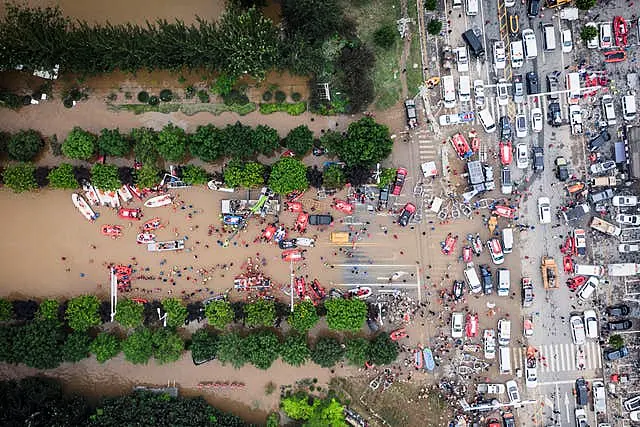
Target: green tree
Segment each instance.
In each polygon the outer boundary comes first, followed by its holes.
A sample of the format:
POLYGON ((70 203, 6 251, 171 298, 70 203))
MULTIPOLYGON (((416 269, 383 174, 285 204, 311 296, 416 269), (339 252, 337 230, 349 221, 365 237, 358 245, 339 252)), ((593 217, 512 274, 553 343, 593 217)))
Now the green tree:
POLYGON ((13 316, 13 306, 11 302, 3 298, 0 298, 0 322, 6 322, 12 320, 13 316))
POLYGON ((280 138, 277 130, 265 125, 259 125, 253 130, 251 145, 255 151, 266 156, 271 156, 279 146, 280 138))
POLYGON ((93 156, 96 150, 96 136, 78 127, 74 127, 65 140, 62 145, 62 151, 65 156, 72 159, 87 160, 93 156))
POLYGON ((36 314, 36 319, 43 320, 52 320, 59 321, 59 304, 57 300, 52 299, 48 299, 43 301, 40 305, 36 314))
POLYGON ((378 335, 371 341, 369 349, 369 360, 375 364, 380 365, 390 364, 398 358, 398 345, 385 332, 378 335))
POLYGON ((116 335, 106 332, 101 332, 96 337, 94 341, 92 342, 90 347, 91 353, 95 354, 96 358, 99 363, 103 363, 119 354, 121 350, 121 342, 116 335))
POLYGON ((237 159, 244 160, 253 157, 256 153, 250 145, 253 139, 253 134, 254 132, 252 128, 237 121, 235 124, 226 126, 222 131, 222 139, 225 155, 233 159, 237 159))
POLYGON ((134 328, 142 325, 144 308, 143 304, 138 303, 128 299, 123 299, 118 301, 116 310, 115 319, 116 321, 126 328, 134 328))
POLYGON ((280 349, 280 343, 275 333, 269 330, 260 330, 258 331, 254 331, 245 338, 243 344, 246 360, 251 363, 256 367, 264 370, 268 369, 277 358, 278 358, 280 349))
POLYGON ((74 189, 78 187, 78 183, 75 177, 73 165, 66 163, 62 163, 57 167, 53 168, 48 174, 49 184, 52 188, 61 189, 74 189))
POLYGON ((355 331, 359 330, 365 322, 367 313, 367 307, 364 301, 357 299, 344 299, 334 298, 326 301, 325 306, 327 313, 326 320, 330 329, 338 330, 355 331))
POLYGON ((373 38, 375 45, 383 49, 389 49, 394 45, 397 38, 397 31, 394 25, 389 23, 382 26, 377 29, 374 33, 373 38))
POLYGON ((178 334, 165 328, 155 331, 152 338, 153 346, 153 357, 161 364, 163 364, 177 361, 180 357, 184 349, 184 342, 178 334))
POLYGON ((219 159, 224 154, 225 150, 223 139, 223 131, 211 124, 198 126, 195 133, 189 135, 188 139, 190 152, 204 162, 213 162, 219 159))
POLYGON ((192 185, 197 185, 206 184, 208 180, 208 176, 206 170, 200 167, 193 165, 187 165, 182 168, 182 180, 186 183, 192 185))
POLYGON ((157 144, 157 151, 164 159, 170 162, 182 162, 186 154, 187 138, 185 131, 181 128, 169 123, 158 133, 157 144))
POLYGON ((371 167, 388 157, 392 150, 393 142, 390 136, 388 127, 384 125, 376 123, 371 117, 365 117, 350 124, 346 136, 340 144, 329 147, 331 151, 337 154, 339 158, 349 166, 364 166, 371 167))
POLYGON ((351 365, 358 366, 362 367, 367 361, 369 357, 369 353, 370 345, 369 341, 363 338, 358 337, 356 338, 348 339, 346 342, 346 359, 351 365))
POLYGON ((345 185, 346 181, 345 176, 343 170, 339 165, 333 164, 326 169, 323 174, 323 182, 325 187, 330 189, 334 189, 341 188, 345 185))
POLYGON ((308 45, 319 44, 328 39, 338 32, 343 28, 344 17, 344 13, 340 3, 335 0, 283 0, 281 3, 281 13, 283 21, 283 27, 288 39, 294 39, 298 37, 308 45))
POLYGON ((316 343, 316 344, 311 352, 311 357, 312 361, 324 368, 329 368, 333 366, 343 358, 345 351, 341 344, 335 339, 331 337, 320 337, 316 343))
POLYGON ((244 365, 247 361, 246 354, 244 350, 244 339, 236 332, 230 332, 219 335, 217 355, 219 361, 223 364, 230 363, 234 368, 238 369, 244 365))
POLYGON ((300 125, 290 131, 284 141, 285 148, 286 147, 294 152, 297 156, 304 157, 311 149, 313 145, 313 132, 305 125, 300 125))
POLYGON ((6 149, 10 158, 19 161, 30 161, 37 156, 44 146, 44 142, 41 135, 36 130, 22 130, 11 136, 7 142, 6 149))
POLYGON ((219 329, 223 329, 234 320, 234 312, 229 302, 225 300, 215 300, 207 304, 205 308, 205 312, 209 325, 219 329))
POLYGON ((382 189, 383 188, 387 187, 392 183, 394 182, 397 174, 397 169, 393 168, 383 168, 380 175, 380 183, 379 181, 378 187, 382 189))
POLYGON ((126 360, 135 364, 147 364, 154 352, 153 341, 153 333, 147 328, 142 327, 136 330, 122 342, 122 349, 125 355, 126 360))
POLYGON ((246 74, 254 77, 261 78, 265 75, 266 71, 271 69, 277 64, 279 40, 279 32, 271 20, 254 8, 244 11, 240 11, 233 7, 229 7, 219 22, 215 46, 219 61, 218 66, 229 76, 240 76, 246 74))
POLYGON ((286 337, 280 348, 280 354, 283 361, 293 366, 299 366, 305 363, 310 358, 310 351, 305 337, 298 334, 293 334, 286 337))
POLYGON ((135 172, 135 181, 138 186, 143 189, 146 188, 153 188, 157 186, 160 182, 160 170, 155 165, 151 164, 144 164, 140 169, 135 172))
POLYGON ((268 186, 275 192, 279 194, 286 194, 296 190, 306 190, 309 186, 306 174, 306 166, 299 160, 292 158, 281 158, 273 165, 271 173, 269 177, 268 186))
POLYGON ((294 329, 302 333, 305 333, 316 325, 319 319, 316 308, 312 302, 306 300, 296 303, 294 306, 293 311, 289 316, 287 320, 290 326, 294 329))
POLYGON ((275 305, 273 301, 261 299, 254 302, 250 303, 244 305, 244 310, 246 317, 246 325, 250 327, 262 326, 266 326, 268 327, 273 325, 276 315, 275 305))
POLYGON ((167 326, 174 328, 180 327, 184 326, 188 313, 187 309, 180 298, 169 298, 162 301, 163 308, 167 314, 167 326))
POLYGON ((211 88, 213 92, 222 97, 227 96, 232 90, 234 86, 237 81, 237 78, 228 75, 222 72, 215 80, 211 88))
POLYGON ((426 0, 424 4, 426 10, 431 11, 435 11, 437 8, 438 4, 438 0, 426 0))
POLYGON ((101 132, 98 138, 97 143, 100 152, 109 156, 124 157, 128 155, 131 150, 131 146, 130 142, 126 136, 120 133, 119 129, 108 129, 104 128, 101 132))
POLYGON ((231 160, 224 169, 224 181, 227 186, 235 188, 236 187, 242 187, 251 188, 258 187, 264 184, 264 167, 262 164, 255 162, 248 162, 244 163, 238 160, 231 160))
POLYGON ((136 128, 131 131, 130 136, 134 144, 133 148, 136 159, 145 165, 154 166, 156 165, 158 158, 158 150, 157 152, 158 139, 157 132, 150 128, 136 128))
POLYGON ((41 369, 51 369, 56 367, 61 363, 62 359, 61 347, 64 340, 64 334, 61 329, 58 322, 47 320, 39 320, 30 322, 19 328, 14 338, 13 345, 13 353, 18 361, 30 367, 41 369))
POLYGON ((70 328, 76 331, 84 332, 89 330, 91 327, 98 326, 101 322, 99 311, 100 304, 98 298, 93 295, 81 295, 70 300, 65 313, 65 318, 70 328))
POLYGON ((67 362, 78 362, 88 357, 90 352, 91 338, 86 332, 80 332, 76 331, 68 335, 61 349, 62 359, 67 362))
POLYGON ((21 355, 14 352, 14 343, 18 333, 21 328, 13 325, 0 325, 0 343, 3 343, 0 346, 0 361, 10 363, 21 363, 21 355))
POLYGON ((428 34, 435 36, 438 36, 442 30, 442 23, 440 20, 436 19, 431 19, 427 24, 427 30, 428 34))
POLYGON ((341 71, 339 82, 348 100, 347 104, 344 108, 346 112, 356 112, 361 111, 367 108, 368 104, 372 102, 375 94, 372 73, 376 58, 374 52, 365 44, 360 43, 358 44, 348 44, 343 47, 335 66, 341 71))
POLYGON ((596 0, 576 0, 576 7, 581 10, 588 10, 592 8, 596 5, 596 0))
POLYGON ((583 26, 580 32, 580 36, 582 40, 586 43, 587 43, 597 38, 599 33, 597 27, 592 25, 586 25, 584 26, 583 26))
POLYGON ((199 364, 215 358, 217 353, 218 343, 218 336, 214 333, 204 328, 200 328, 192 335, 190 348, 194 363, 199 364))
POLYGON ((121 187, 122 184, 119 178, 117 165, 97 163, 91 168, 91 183, 98 189, 108 191, 116 190, 121 187))
POLYGON ((315 406, 309 403, 313 400, 303 393, 298 393, 298 394, 281 399, 281 404, 282 408, 287 415, 289 417, 295 420, 309 420, 313 415, 315 408, 315 406))
POLYGON ((615 349, 617 350, 624 346, 624 340, 622 336, 618 334, 614 334, 609 337, 609 345, 615 349))
POLYGON ((30 163, 20 163, 13 165, 7 166, 3 172, 3 181, 6 186, 17 193, 34 190, 38 187, 35 178, 35 166, 30 163))

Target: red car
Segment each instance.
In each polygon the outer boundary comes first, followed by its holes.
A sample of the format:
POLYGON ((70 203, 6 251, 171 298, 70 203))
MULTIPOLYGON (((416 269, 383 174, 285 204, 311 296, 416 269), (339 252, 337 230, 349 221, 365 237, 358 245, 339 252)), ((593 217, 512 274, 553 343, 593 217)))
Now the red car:
POLYGON ((401 192, 408 172, 406 169, 402 168, 397 168, 396 178, 392 192, 392 194, 398 196, 401 192))
POLYGON ((411 218, 412 218, 416 211, 416 206, 411 203, 407 203, 404 207, 398 219, 398 224, 401 226, 407 226, 411 218))
POLYGON ((501 162, 504 166, 509 166, 512 162, 512 143, 510 142, 503 142, 501 141, 499 145, 500 156, 501 162))

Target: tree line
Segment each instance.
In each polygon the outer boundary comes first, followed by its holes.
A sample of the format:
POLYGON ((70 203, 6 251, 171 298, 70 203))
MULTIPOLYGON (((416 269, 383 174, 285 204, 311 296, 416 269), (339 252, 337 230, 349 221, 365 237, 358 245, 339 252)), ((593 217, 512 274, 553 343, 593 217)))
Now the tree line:
POLYGON ((358 367, 368 362, 382 365, 391 363, 398 357, 398 346, 384 332, 369 340, 361 337, 347 337, 344 342, 332 337, 319 337, 312 346, 307 337, 307 332, 316 325, 321 314, 325 315, 330 329, 339 332, 358 332, 366 321, 367 307, 363 301, 351 299, 330 299, 318 308, 308 301, 298 302, 290 316, 285 305, 272 301, 260 300, 250 303, 231 303, 225 300, 213 301, 205 306, 200 303, 185 304, 178 297, 143 304, 127 299, 118 301, 115 319, 122 329, 106 331, 100 326, 111 321, 109 304, 91 295, 81 295, 61 304, 52 298, 39 304, 34 301, 0 301, 0 360, 9 363, 21 363, 39 369, 52 369, 64 362, 77 362, 93 354, 101 364, 121 353, 132 364, 147 364, 152 358, 161 364, 177 361, 186 349, 190 350, 194 363, 199 364, 214 359, 237 368, 249 363, 260 369, 268 369, 278 357, 292 366, 299 366, 310 360, 323 367, 331 367, 343 360, 358 367), (198 329, 186 342, 182 337, 184 324, 203 318, 203 311, 211 328, 198 329), (273 328, 286 316, 292 332, 281 337, 273 328), (158 308, 166 315, 166 327, 161 326, 157 313, 158 308), (231 324, 241 322, 244 328, 228 329, 231 324))

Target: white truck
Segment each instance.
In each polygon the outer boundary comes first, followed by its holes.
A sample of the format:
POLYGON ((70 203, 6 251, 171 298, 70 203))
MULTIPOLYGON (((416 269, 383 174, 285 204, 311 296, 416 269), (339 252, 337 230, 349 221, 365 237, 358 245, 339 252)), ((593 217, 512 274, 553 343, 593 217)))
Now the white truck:
POLYGON ((581 108, 579 105, 571 105, 569 108, 569 115, 570 119, 571 131, 572 135, 578 135, 583 133, 583 124, 581 108))
POLYGON ((622 231, 621 228, 614 225, 597 217, 593 217, 590 226, 594 229, 608 235, 619 237, 622 231))
POLYGON ((620 263, 618 264, 611 264, 607 265, 607 274, 610 276, 614 276, 618 277, 623 276, 631 276, 635 275, 640 274, 640 264, 630 263, 620 263))

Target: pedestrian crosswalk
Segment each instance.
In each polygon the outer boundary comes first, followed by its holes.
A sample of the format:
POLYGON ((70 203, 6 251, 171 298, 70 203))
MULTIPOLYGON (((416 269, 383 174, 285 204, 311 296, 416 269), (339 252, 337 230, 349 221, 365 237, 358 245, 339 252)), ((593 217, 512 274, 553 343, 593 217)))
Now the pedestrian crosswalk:
MULTIPOLYGON (((538 351, 538 358, 537 369, 538 373, 549 373, 554 372, 577 371, 582 370, 577 364, 584 362, 584 370, 594 370, 602 367, 602 362, 600 346, 597 342, 589 342, 581 346, 570 343, 560 344, 545 344, 536 347, 538 351), (577 356, 581 348, 583 350, 584 358, 577 356)), ((512 359, 516 369, 524 369, 526 354, 526 348, 520 347, 512 348, 512 359)))
MULTIPOLYGON (((426 162, 432 161, 436 162, 436 165, 440 164, 439 157, 439 142, 435 140, 434 135, 424 130, 419 130, 416 135, 418 143, 418 152, 419 164, 426 162)), ((425 178, 420 180, 421 184, 421 195, 415 194, 417 197, 421 197, 422 215, 428 220, 432 219, 437 215, 429 209, 429 203, 434 195, 434 187, 435 181, 430 178, 425 178)))

